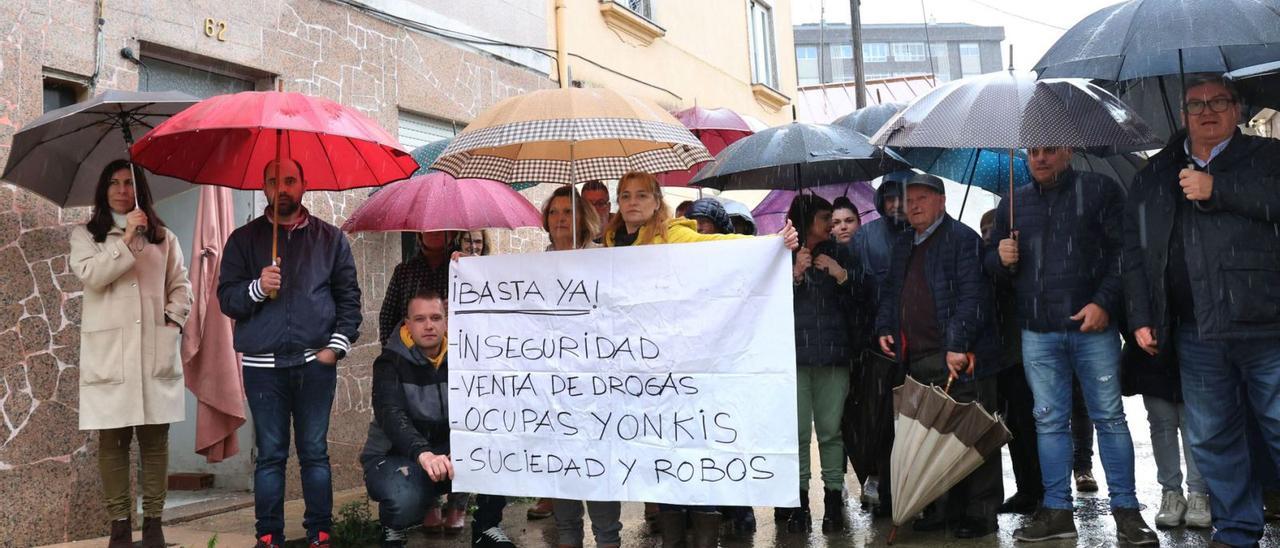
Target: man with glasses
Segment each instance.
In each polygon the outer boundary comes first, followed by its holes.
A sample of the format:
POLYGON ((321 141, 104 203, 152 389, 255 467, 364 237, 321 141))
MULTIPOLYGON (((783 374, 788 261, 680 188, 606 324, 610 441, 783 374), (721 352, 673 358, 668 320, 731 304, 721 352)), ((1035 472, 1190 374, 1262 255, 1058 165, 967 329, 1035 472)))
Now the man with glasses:
POLYGON ((1213 546, 1255 546, 1263 534, 1262 488, 1247 443, 1245 415, 1254 413, 1272 460, 1280 458, 1280 141, 1244 135, 1237 128, 1242 111, 1237 93, 1228 81, 1213 75, 1189 78, 1183 110, 1185 127, 1135 178, 1124 216, 1123 273, 1128 304, 1129 324, 1140 347, 1149 354, 1176 357, 1179 363, 1192 453, 1209 489, 1213 529, 1213 546))
POLYGON ((1073 377, 1078 378, 1097 436, 1119 543, 1135 545, 1158 544, 1158 538, 1141 517, 1135 489, 1133 444, 1123 408, 1120 378, 1121 339, 1116 326, 1123 304, 1120 256, 1122 245, 1121 221, 1124 199, 1121 187, 1110 177, 1071 169, 1072 149, 1064 147, 1042 147, 1027 150, 1033 184, 1015 190, 1010 198, 1017 204, 1017 224, 1012 226, 1007 201, 999 205, 984 261, 988 274, 1013 285, 1017 322, 1020 328, 1024 370, 1034 400, 1033 409, 1044 494, 1042 505, 1030 523, 1014 532, 1015 540, 1030 542, 1076 537, 1070 483, 1073 464, 1073 444, 1071 426, 1073 377))
MULTIPOLYGON (((602 181, 589 181, 583 184, 581 194, 583 198, 594 208, 599 216, 601 230, 608 223, 610 216, 611 205, 608 188, 602 181)), ((596 241, 599 241, 601 235, 597 235, 596 241)))

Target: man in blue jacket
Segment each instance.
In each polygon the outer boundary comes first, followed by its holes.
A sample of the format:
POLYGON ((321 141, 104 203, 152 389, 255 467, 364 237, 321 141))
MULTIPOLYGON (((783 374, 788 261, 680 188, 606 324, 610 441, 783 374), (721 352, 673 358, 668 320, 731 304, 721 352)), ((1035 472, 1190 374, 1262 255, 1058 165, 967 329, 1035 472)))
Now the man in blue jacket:
POLYGON ((235 230, 226 241, 218 290, 222 311, 235 321, 234 346, 243 356, 245 391, 253 417, 257 455, 254 479, 256 532, 259 547, 270 548, 284 545, 285 470, 289 451, 291 420, 296 430, 297 450, 305 504, 304 524, 312 546, 327 547, 331 541, 332 513, 332 485, 326 439, 336 383, 336 365, 356 340, 361 319, 361 296, 354 260, 346 236, 334 226, 311 216, 301 204, 306 185, 301 166, 290 159, 280 163, 277 180, 276 161, 269 162, 264 171, 264 191, 270 203, 264 215, 235 230), (272 208, 279 215, 278 257, 272 260, 272 208))
POLYGON ((1124 216, 1124 278, 1128 299, 1129 323, 1141 348, 1152 355, 1174 355, 1178 359, 1192 453, 1209 489, 1214 546, 1253 546, 1261 539, 1264 527, 1259 464, 1270 467, 1280 455, 1280 193, 1280 141, 1243 135, 1237 128, 1242 109, 1235 89, 1218 75, 1188 77, 1184 114, 1186 127, 1135 178, 1124 216), (1261 436, 1246 435, 1246 415, 1256 416, 1261 436), (1270 455, 1251 455, 1247 441, 1267 446, 1270 455))
MULTIPOLYGON (((977 401, 990 411, 995 409, 995 374, 1000 371, 999 347, 994 328, 989 282, 981 267, 982 239, 975 231, 945 214, 945 186, 939 177, 919 173, 907 181, 905 214, 911 229, 898 235, 892 250, 889 274, 880 296, 876 326, 881 351, 903 364, 908 374, 923 384, 945 385, 950 377, 958 379, 949 393, 959 402, 977 401)), ((997 510, 1003 499, 1000 457, 990 458, 925 511, 925 516, 912 524, 917 532, 950 529, 957 538, 979 538, 995 532, 997 525, 997 510)))
POLYGON ((1027 542, 1076 537, 1070 482, 1072 469, 1071 400, 1073 375, 1078 378, 1095 427, 1119 542, 1137 545, 1158 543, 1158 539, 1140 516, 1134 477, 1134 449, 1121 401, 1120 366, 1120 338, 1116 327, 1123 302, 1120 272, 1122 190, 1114 180, 1094 173, 1078 172, 1070 168, 1073 151, 1066 147, 1042 147, 1027 150, 1034 183, 1016 190, 999 205, 984 264, 990 275, 1013 284, 1027 381, 1033 394, 1038 447, 1044 490, 1042 506, 1028 525, 1015 531, 1014 539, 1027 542), (1009 199, 1017 206, 1016 226, 1010 227, 1009 199))

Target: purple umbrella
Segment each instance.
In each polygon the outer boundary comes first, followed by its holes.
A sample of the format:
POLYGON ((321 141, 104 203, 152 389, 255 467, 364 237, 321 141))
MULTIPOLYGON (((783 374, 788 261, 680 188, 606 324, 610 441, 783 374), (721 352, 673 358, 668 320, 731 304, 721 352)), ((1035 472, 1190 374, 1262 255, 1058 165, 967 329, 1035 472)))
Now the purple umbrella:
MULTIPOLYGON (((847 196, 855 206, 863 224, 880 217, 875 207, 875 190, 868 181, 855 182, 827 185, 808 188, 804 192, 815 194, 831 201, 840 196, 847 196)), ((771 234, 780 230, 785 223, 787 212, 797 191, 777 189, 770 192, 757 206, 752 212, 759 234, 771 234)))

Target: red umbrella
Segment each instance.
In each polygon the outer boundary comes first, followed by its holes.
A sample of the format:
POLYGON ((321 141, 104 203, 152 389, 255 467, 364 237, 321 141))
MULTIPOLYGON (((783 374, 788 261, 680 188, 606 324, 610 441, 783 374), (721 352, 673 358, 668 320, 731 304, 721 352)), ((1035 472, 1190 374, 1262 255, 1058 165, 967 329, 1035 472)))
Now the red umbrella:
MULTIPOLYGON (((737 113, 727 108, 708 109, 696 106, 685 110, 674 113, 675 117, 698 138, 707 148, 710 154, 715 155, 732 143, 754 133, 747 120, 737 113)), ((687 185, 692 178, 704 164, 699 164, 688 170, 662 173, 658 175, 659 181, 662 186, 682 187, 687 185)))
POLYGON ((300 165, 308 190, 340 190, 381 185, 407 177, 418 168, 417 162, 386 132, 372 120, 356 111, 329 100, 290 92, 244 92, 209 98, 181 112, 155 127, 130 149, 134 162, 160 175, 176 177, 197 184, 209 184, 249 190, 263 188, 263 169, 270 160, 288 157, 300 165))
POLYGON ((407 231, 419 232, 451 230, 463 231, 496 228, 538 227, 542 225, 541 215, 526 198, 505 184, 495 181, 476 179, 456 179, 444 172, 434 172, 391 184, 378 191, 360 206, 343 224, 342 229, 348 233, 363 232, 407 231))

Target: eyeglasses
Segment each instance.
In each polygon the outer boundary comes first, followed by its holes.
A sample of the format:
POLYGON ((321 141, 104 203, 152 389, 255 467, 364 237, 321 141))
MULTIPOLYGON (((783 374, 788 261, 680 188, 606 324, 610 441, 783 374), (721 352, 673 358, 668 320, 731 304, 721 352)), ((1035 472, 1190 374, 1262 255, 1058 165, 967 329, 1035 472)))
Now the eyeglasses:
POLYGON ((1187 114, 1194 115, 1198 115, 1203 113, 1207 106, 1213 113, 1219 113, 1227 111, 1235 102, 1233 98, 1219 97, 1207 101, 1195 100, 1187 101, 1184 108, 1187 114))

